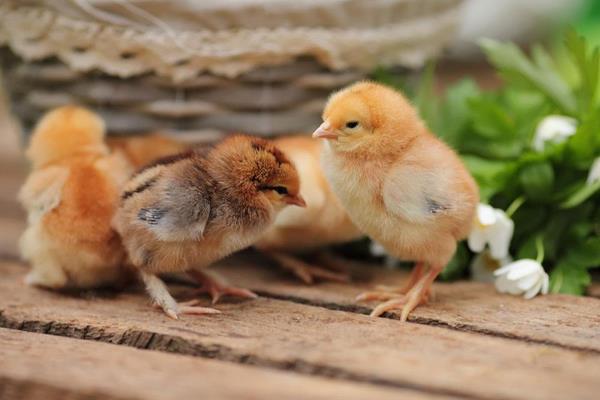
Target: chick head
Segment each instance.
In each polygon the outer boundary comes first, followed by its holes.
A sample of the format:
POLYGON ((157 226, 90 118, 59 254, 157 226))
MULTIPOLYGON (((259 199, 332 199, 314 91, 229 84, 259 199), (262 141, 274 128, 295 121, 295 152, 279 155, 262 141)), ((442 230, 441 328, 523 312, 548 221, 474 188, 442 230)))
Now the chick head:
POLYGON ((421 128, 422 124, 414 109, 401 93, 383 85, 367 81, 363 81, 352 85, 333 94, 328 101, 322 116, 323 122, 313 134, 315 138, 327 139, 332 149, 339 151, 351 151, 360 149, 381 150, 391 141, 398 140, 399 136, 412 133, 421 128))
POLYGON ((96 114, 84 108, 71 105, 54 109, 43 116, 34 129, 26 154, 36 168, 54 162, 78 155, 102 155, 107 154, 108 150, 104 142, 105 132, 105 126, 103 120, 96 114))
POLYGON ((220 178, 241 189, 249 196, 259 195, 266 199, 277 211, 288 205, 295 205, 305 207, 305 202, 300 193, 300 183, 299 176, 295 167, 287 157, 274 145, 270 142, 260 138, 238 135, 224 140, 211 153, 210 158, 216 163, 220 178))

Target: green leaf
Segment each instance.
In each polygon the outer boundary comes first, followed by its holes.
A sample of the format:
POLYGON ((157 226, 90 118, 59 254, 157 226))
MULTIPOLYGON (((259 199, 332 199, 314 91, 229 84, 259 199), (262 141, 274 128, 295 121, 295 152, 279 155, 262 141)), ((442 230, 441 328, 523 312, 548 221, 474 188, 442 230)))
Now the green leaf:
POLYGON ((528 196, 529 197, 536 200, 543 199, 551 193, 554 182, 554 171, 551 164, 548 162, 541 162, 527 165, 522 168, 519 175, 519 180, 523 189, 528 196))
POLYGON ((589 272, 584 268, 573 266, 563 262, 560 262, 550 274, 550 291, 554 293, 560 293, 580 295, 584 293, 586 288, 591 282, 591 278, 589 272))
POLYGON ((487 139, 496 140, 505 140, 510 137, 514 136, 515 128, 514 122, 508 113, 497 103, 496 99, 484 97, 472 98, 468 103, 471 110, 474 128, 476 133, 487 139))
POLYGON ((552 292, 560 293, 583 294, 586 287, 591 283, 591 279, 588 269, 600 266, 600 237, 592 237, 572 247, 552 271, 550 287, 552 292))
POLYGON ((519 48, 515 44, 509 43, 502 43, 489 39, 484 39, 480 43, 489 60, 501 73, 506 78, 508 85, 525 86, 534 88, 544 94, 566 114, 573 115, 577 114, 577 105, 576 100, 569 87, 554 68, 549 68, 547 57, 537 56, 537 64, 532 63, 519 48))
POLYGON ((588 48, 585 37, 581 36, 573 29, 569 29, 565 34, 565 44, 567 51, 577 70, 579 77, 579 83, 576 92, 578 96, 580 115, 584 115, 593 109, 598 105, 598 100, 600 68, 600 55, 598 47, 592 50, 588 48))
POLYGON ((594 268, 600 266, 600 237, 592 237, 578 244, 569 250, 564 258, 564 262, 570 265, 583 268, 594 268))
POLYGON ((577 207, 591 197, 600 190, 600 179, 591 184, 584 184, 564 201, 560 205, 561 208, 566 209, 577 207))
POLYGON ((469 99, 473 98, 479 95, 480 91, 476 83, 470 79, 463 79, 447 89, 444 101, 440 110, 443 123, 439 124, 435 133, 443 139, 448 144, 456 149, 460 150, 463 133, 472 116, 468 103, 469 99))
POLYGON ((503 189, 511 179, 515 172, 517 167, 516 163, 508 161, 501 161, 489 160, 472 155, 463 155, 462 159, 480 187, 480 197, 484 202, 491 198, 491 196, 503 189))
POLYGON ((573 165, 580 169, 588 168, 600 151, 600 111, 590 114, 588 117, 581 121, 574 135, 569 138, 566 145, 566 152, 567 160, 573 165))
POLYGON ((523 145, 515 140, 490 140, 477 135, 473 135, 472 132, 467 132, 468 141, 466 137, 461 146, 462 153, 468 153, 489 159, 500 160, 508 160, 518 158, 523 150, 523 145))

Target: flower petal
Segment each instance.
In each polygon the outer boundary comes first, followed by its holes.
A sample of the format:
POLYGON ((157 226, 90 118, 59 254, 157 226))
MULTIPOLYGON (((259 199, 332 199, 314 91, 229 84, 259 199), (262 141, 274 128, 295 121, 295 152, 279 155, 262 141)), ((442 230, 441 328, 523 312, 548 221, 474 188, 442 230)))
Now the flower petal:
POLYGON ((474 227, 469 236, 467 241, 469 249, 474 252, 478 253, 484 250, 486 243, 486 236, 482 229, 478 227, 474 227))
POLYGON ((477 220, 481 226, 488 226, 492 225, 496 223, 496 215, 495 210, 492 206, 485 204, 480 203, 477 208, 477 220))
POLYGON ((543 279, 538 279, 535 283, 530 289, 525 292, 523 297, 526 299, 530 299, 536 296, 539 292, 542 287, 543 283, 543 279))
POLYGON ((502 259, 508 256, 508 252, 514 229, 514 222, 509 218, 508 218, 504 212, 500 210, 496 210, 496 223, 492 226, 488 228, 489 232, 489 245, 492 257, 496 259, 502 259))
POLYGON ((497 277, 494 283, 496 288, 498 292, 503 293, 508 293, 511 285, 511 282, 507 280, 505 276, 500 276, 498 277, 497 277))
POLYGON ((528 275, 538 273, 543 269, 537 261, 529 259, 523 259, 509 264, 510 270, 507 275, 508 280, 518 280, 523 278, 528 275))
POLYGON ((559 143, 575 133, 577 128, 577 120, 570 117, 559 115, 549 115, 540 122, 537 127, 532 145, 535 150, 539 151, 543 151, 545 142, 550 141, 557 143, 559 143))
POLYGON ((539 282, 541 282, 541 276, 536 273, 525 276, 517 281, 517 285, 521 290, 526 291, 527 291, 533 287, 539 282))
POLYGON ((511 262, 494 271, 494 275, 496 276, 505 275, 511 270, 512 266, 513 263, 511 262))

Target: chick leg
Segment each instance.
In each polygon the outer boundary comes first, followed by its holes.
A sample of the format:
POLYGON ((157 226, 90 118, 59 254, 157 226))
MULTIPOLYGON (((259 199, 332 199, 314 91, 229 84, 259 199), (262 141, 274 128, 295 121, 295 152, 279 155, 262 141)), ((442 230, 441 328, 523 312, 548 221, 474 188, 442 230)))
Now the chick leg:
POLYGON ((344 259, 344 258, 337 255, 331 251, 321 250, 316 253, 315 256, 316 260, 319 264, 324 266, 329 269, 340 273, 345 275, 349 281, 350 277, 348 265, 348 260, 344 259))
POLYGON ((404 298, 398 299, 393 299, 379 305, 372 311, 371 316, 379 316, 385 312, 395 309, 402 309, 400 321, 406 321, 409 315, 417 306, 425 301, 428 293, 434 280, 438 276, 442 269, 440 268, 431 268, 429 272, 420 278, 414 286, 409 291, 404 298))
POLYGON ((178 319, 179 314, 212 314, 221 313, 218 310, 204 307, 196 306, 197 301, 189 302, 183 302, 178 304, 170 294, 166 286, 162 280, 155 275, 141 271, 140 274, 144 283, 148 293, 155 304, 162 308, 166 315, 174 319, 178 319))
POLYGON ((412 271, 406 284, 402 288, 398 288, 386 286, 377 286, 375 291, 370 291, 359 294, 356 299, 358 301, 383 300, 382 301, 393 299, 398 299, 403 298, 405 294, 409 292, 415 285, 422 276, 425 269, 425 264, 422 262, 417 262, 412 271))
POLYGON ((311 265, 293 256, 280 252, 271 251, 266 254, 276 261, 282 268, 290 271, 307 284, 312 284, 318 278, 343 283, 348 282, 349 278, 347 274, 332 271, 319 267, 311 265))
POLYGON ((229 286, 211 275, 207 272, 196 270, 190 270, 188 273, 192 278, 203 286, 197 291, 202 293, 206 292, 209 293, 212 299, 212 304, 216 304, 218 302, 222 295, 228 295, 236 297, 249 298, 256 298, 259 296, 247 289, 240 288, 229 286))

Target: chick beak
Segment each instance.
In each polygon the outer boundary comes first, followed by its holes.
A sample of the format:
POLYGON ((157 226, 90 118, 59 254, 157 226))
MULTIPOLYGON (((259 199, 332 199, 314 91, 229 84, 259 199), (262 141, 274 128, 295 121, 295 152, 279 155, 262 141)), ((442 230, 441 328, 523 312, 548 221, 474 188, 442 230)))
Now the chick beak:
POLYGON ((293 196, 292 195, 284 197, 283 200, 286 204, 299 206, 300 207, 306 207, 306 203, 300 194, 293 196))
POLYGON ((337 132, 333 129, 328 121, 325 121, 315 130, 312 136, 313 138, 326 139, 331 139, 335 140, 339 137, 338 136, 337 132))

